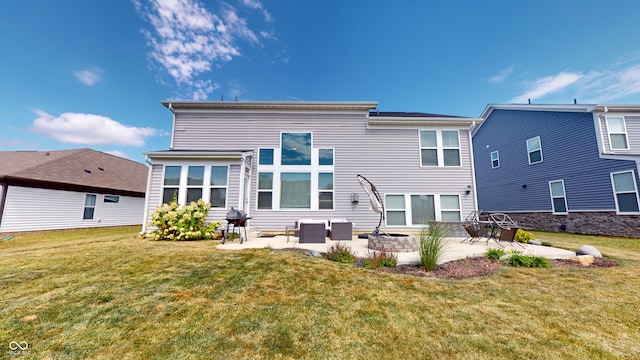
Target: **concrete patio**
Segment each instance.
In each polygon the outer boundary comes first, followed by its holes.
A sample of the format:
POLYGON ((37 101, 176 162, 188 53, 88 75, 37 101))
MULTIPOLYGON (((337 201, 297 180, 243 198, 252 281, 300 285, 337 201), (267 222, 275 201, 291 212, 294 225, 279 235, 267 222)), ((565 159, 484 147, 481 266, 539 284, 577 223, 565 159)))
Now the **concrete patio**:
MULTIPOLYGON (((255 248, 270 248, 274 249, 297 248, 326 252, 334 243, 345 243, 360 257, 367 257, 372 250, 368 248, 368 239, 361 239, 354 235, 351 241, 333 241, 327 238, 325 243, 299 243, 297 237, 290 236, 288 243, 285 235, 277 235, 273 237, 267 237, 251 238, 241 244, 238 239, 225 241, 227 243, 217 245, 217 249, 230 250, 239 250, 255 248)), ((467 241, 462 242, 465 237, 450 237, 444 239, 444 249, 443 254, 438 263, 442 263, 450 261, 472 257, 483 256, 489 248, 498 248, 502 247, 492 240, 487 243, 486 239, 471 243, 467 241)), ((526 244, 519 245, 506 242, 500 242, 506 250, 520 250, 526 255, 542 256, 551 259, 566 259, 576 256, 575 252, 551 247, 526 244)), ((419 264, 419 252, 397 252, 398 264, 419 264)))

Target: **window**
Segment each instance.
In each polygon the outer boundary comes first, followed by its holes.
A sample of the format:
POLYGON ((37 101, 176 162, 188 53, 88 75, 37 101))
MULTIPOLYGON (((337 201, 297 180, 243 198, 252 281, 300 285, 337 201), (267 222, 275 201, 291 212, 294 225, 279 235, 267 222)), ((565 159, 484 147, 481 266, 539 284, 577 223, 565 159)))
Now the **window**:
POLYGON ((491 153, 491 160, 492 168, 496 168, 500 167, 499 151, 495 151, 491 153))
POLYGON ((460 166, 460 147, 459 134, 457 130, 419 130, 421 159, 421 166, 460 166))
POLYGON ((97 196, 94 194, 86 194, 85 197, 83 216, 83 220, 90 220, 94 219, 95 212, 96 200, 97 196))
POLYGON ((406 225, 405 197, 404 195, 386 195, 385 199, 386 205, 386 213, 387 225, 406 225))
POLYGON ((619 213, 639 213, 639 209, 637 191, 636 183, 634 173, 633 171, 624 171, 626 172, 612 173, 611 177, 615 195, 616 205, 619 213))
POLYGON ((307 209, 311 208, 311 173, 306 173, 284 172, 280 174, 280 209, 307 209))
POLYGON ((211 166, 210 185, 210 203, 212 208, 226 208, 226 200, 228 177, 228 166, 211 166))
POLYGON ((425 225, 429 223, 429 221, 435 221, 435 210, 434 195, 411 195, 411 208, 412 224, 416 225, 420 224, 425 225))
POLYGON ((539 163, 543 161, 541 144, 541 140, 539 136, 527 140, 526 143, 528 152, 529 164, 534 164, 539 163))
POLYGON ((443 155, 444 162, 444 166, 460 166, 460 148, 459 144, 458 131, 442 131, 443 155))
POLYGON ((461 221, 461 217, 459 197, 458 195, 440 195, 441 217, 441 221, 461 221))
POLYGON ((459 195, 438 195, 416 194, 390 194, 385 196, 385 209, 387 224, 389 226, 419 226, 426 225, 431 221, 460 221, 461 217, 459 195))
POLYGON ((318 150, 319 158, 319 165, 334 165, 333 154, 333 149, 320 149, 318 150))
POLYGON ((103 202, 106 203, 119 203, 119 196, 111 195, 104 195, 103 202))
POLYGON ((311 165, 311 133, 281 133, 281 165, 311 165))
POLYGON ((274 163, 274 149, 260 149, 259 152, 259 165, 273 165, 274 163))
POLYGON ((188 166, 187 187, 187 194, 186 203, 189 204, 192 202, 196 202, 203 197, 203 192, 202 190, 204 182, 204 166, 188 166))
POLYGON ((163 192, 163 203, 167 204, 172 202, 174 199, 177 201, 179 193, 179 189, 181 170, 181 166, 165 166, 164 180, 163 185, 164 185, 163 192))
POLYGON ((438 166, 437 143, 437 136, 436 131, 420 131, 421 160, 422 166, 438 166))
POLYGON ((258 175, 258 196, 257 205, 258 209, 272 209, 273 205, 273 172, 259 172, 258 175))
POLYGON ((321 209, 332 210, 334 201, 333 202, 334 197, 333 184, 334 182, 333 177, 333 173, 318 173, 318 208, 321 209))
POLYGON ((627 138, 627 134, 625 121, 624 117, 606 117, 607 130, 609 137, 610 146, 612 150, 628 150, 629 148, 627 138))
POLYGON ((564 181, 562 180, 558 180, 554 181, 549 182, 553 213, 560 214, 567 214, 567 205, 565 192, 564 181))

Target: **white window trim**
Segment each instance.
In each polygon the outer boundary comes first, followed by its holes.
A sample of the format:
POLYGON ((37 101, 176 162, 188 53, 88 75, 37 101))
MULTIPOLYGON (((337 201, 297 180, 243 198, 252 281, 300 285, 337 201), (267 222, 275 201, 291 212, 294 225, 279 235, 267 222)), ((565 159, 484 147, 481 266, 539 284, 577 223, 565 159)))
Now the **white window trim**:
POLYGON ((633 180, 634 187, 634 191, 636 196, 636 202, 638 202, 638 207, 640 210, 640 198, 638 194, 638 190, 635 176, 635 172, 632 170, 622 171, 614 172, 610 173, 611 184, 615 202, 616 208, 616 213, 622 215, 636 215, 640 214, 640 212, 621 212, 619 208, 618 200, 617 195, 619 194, 630 193, 632 192, 617 192, 615 188, 614 175, 618 174, 631 173, 633 180))
POLYGON ((609 142, 609 147, 612 151, 621 150, 629 150, 630 148, 628 133, 626 125, 626 120, 624 116, 605 116, 605 123, 607 130, 607 134, 609 142), (624 132, 611 132, 609 125, 609 118, 618 118, 622 119, 624 130, 624 132), (611 135, 624 135, 625 139, 626 147, 624 148, 614 148, 612 142, 611 135))
POLYGON ((463 160, 462 157, 462 150, 460 136, 460 130, 456 128, 446 129, 448 128, 440 129, 426 129, 418 129, 419 154, 418 158, 420 167, 427 168, 445 167, 446 168, 458 168, 462 167, 463 160), (460 161, 460 165, 444 165, 444 149, 450 150, 451 149, 457 149, 458 151, 460 161), (458 147, 444 147, 443 142, 442 131, 454 131, 457 133, 458 141, 458 147), (436 150, 438 165, 422 165, 422 150, 425 149, 436 150), (436 147, 427 147, 422 145, 422 141, 420 133, 424 131, 435 132, 436 134, 436 147))
POLYGON ((549 186, 550 196, 552 208, 552 213, 555 214, 565 215, 569 213, 568 207, 566 191, 565 184, 563 179, 559 179, 561 180, 555 180, 549 181, 549 186), (553 196, 552 185, 554 183, 558 183, 559 181, 562 185, 563 196, 561 197, 564 199, 564 203, 566 211, 564 212, 560 212, 556 211, 555 207, 554 198, 561 198, 559 197, 555 197, 553 196))
POLYGON ((460 194, 443 193, 441 194, 413 193, 390 193, 384 194, 385 220, 385 227, 402 227, 421 228, 427 224, 412 224, 412 219, 411 196, 415 195, 434 196, 434 203, 435 221, 442 221, 442 211, 458 211, 460 214, 460 218, 462 221, 462 210, 460 194), (389 225, 387 213, 389 211, 404 211, 405 215, 405 225, 389 225), (442 209, 440 198, 442 196, 458 196, 458 209, 442 209), (386 200, 388 195, 393 196, 404 196, 404 203, 405 207, 404 209, 396 208, 388 208, 386 200))
POLYGON ((529 165, 533 165, 535 164, 542 163, 544 159, 543 158, 543 153, 541 140, 540 136, 537 136, 526 140, 527 156, 529 165), (529 148, 529 142, 534 140, 538 139, 539 148, 540 154, 540 161, 535 162, 531 163, 531 153, 536 151, 538 150, 530 151, 529 148))
MULTIPOLYGON (((256 211, 281 211, 306 212, 313 211, 328 212, 335 211, 335 195, 336 191, 335 174, 336 152, 334 147, 314 147, 314 135, 312 131, 281 131, 279 137, 280 147, 274 149, 274 154, 273 165, 260 165, 258 160, 257 172, 270 172, 273 174, 272 195, 272 209, 258 209, 257 197, 254 206, 256 211), (311 196, 309 208, 280 208, 281 184, 281 173, 309 173, 311 177, 310 182, 310 192, 311 196), (311 165, 282 165, 282 133, 311 134, 311 165), (318 179, 319 173, 333 173, 334 179, 334 188, 333 209, 319 209, 319 198, 318 179), (333 165, 319 165, 319 149, 333 149, 333 165)), ((256 182, 256 198, 259 190, 256 182)))
POLYGON ((499 151, 496 150, 496 151, 491 152, 490 157, 492 169, 495 169, 500 167, 500 160, 499 151), (497 166, 494 166, 493 162, 496 161, 496 159, 498 163, 497 166), (494 161, 493 157, 493 154, 496 154, 496 158, 494 161))
MULTIPOLYGON (((187 193, 187 188, 202 188, 202 199, 205 203, 210 202, 210 194, 211 188, 223 188, 216 186, 211 186, 210 183, 212 166, 227 166, 227 180, 225 200, 225 208, 229 208, 229 181, 231 169, 230 170, 231 163, 226 161, 219 162, 213 161, 200 162, 190 161, 188 162, 168 162, 163 164, 162 184, 162 188, 159 200, 160 205, 162 204, 164 191, 166 187, 164 184, 166 166, 177 166, 181 168, 179 185, 177 186, 178 190, 178 204, 182 206, 186 205, 187 193), (204 172, 203 185, 187 185, 188 177, 188 170, 189 166, 204 166, 204 172)), ((175 184, 167 187, 170 188, 176 188, 175 184)), ((219 207, 213 207, 210 209, 223 209, 219 207)))

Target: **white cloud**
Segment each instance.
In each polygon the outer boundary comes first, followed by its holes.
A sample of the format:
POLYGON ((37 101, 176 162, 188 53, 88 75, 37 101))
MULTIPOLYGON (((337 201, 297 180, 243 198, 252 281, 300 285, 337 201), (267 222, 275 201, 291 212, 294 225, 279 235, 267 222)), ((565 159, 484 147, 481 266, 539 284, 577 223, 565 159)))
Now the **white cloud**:
POLYGON ((547 76, 530 82, 527 86, 527 92, 512 99, 511 102, 519 103, 526 102, 530 99, 532 101, 553 93, 558 92, 577 82, 583 75, 582 73, 566 72, 562 72, 553 76, 547 76))
POLYGON ((77 80, 84 84, 88 86, 92 86, 103 80, 102 77, 103 70, 99 68, 95 67, 93 68, 84 70, 80 70, 73 72, 73 74, 77 80))
POLYGON ((578 84, 577 89, 577 96, 584 99, 584 102, 594 103, 609 102, 636 94, 640 94, 640 65, 634 65, 629 67, 613 70, 598 72, 591 72, 585 76, 585 81, 578 84))
POLYGON ((504 81, 512 72, 514 68, 513 64, 512 66, 502 70, 500 73, 490 78, 489 81, 493 83, 498 83, 504 81))
MULTIPOLYGON (((238 44, 240 40, 256 45, 261 45, 260 39, 249 26, 246 19, 239 16, 235 8, 223 2, 218 14, 210 12, 200 0, 150 0, 143 3, 139 0, 132 0, 137 11, 151 26, 152 30, 142 30, 150 48, 149 57, 181 87, 193 100, 202 100, 220 86, 210 79, 198 79, 202 75, 210 71, 217 63, 229 61, 241 55, 238 44)), ((260 2, 253 0, 243 0, 243 4, 249 9, 262 11, 266 18, 270 17, 260 2)))
POLYGON ((262 3, 256 0, 241 0, 242 3, 247 7, 251 9, 258 10, 260 10, 263 14, 266 22, 270 22, 273 20, 272 17, 268 11, 264 9, 262 3))
POLYGON ((30 129, 31 131, 38 132, 62 142, 78 144, 101 145, 114 144, 130 146, 143 146, 147 137, 166 135, 164 131, 148 127, 142 128, 124 125, 107 117, 92 114, 72 113, 64 113, 57 117, 51 115, 41 110, 35 110, 38 118, 34 120, 33 124, 30 129))

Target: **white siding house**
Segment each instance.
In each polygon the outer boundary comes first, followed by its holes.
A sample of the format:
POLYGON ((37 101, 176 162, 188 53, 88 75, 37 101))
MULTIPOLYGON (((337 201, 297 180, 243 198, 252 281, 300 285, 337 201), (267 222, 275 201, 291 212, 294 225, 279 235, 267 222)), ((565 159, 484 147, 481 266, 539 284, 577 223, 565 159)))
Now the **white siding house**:
POLYGON ((368 197, 356 179, 359 174, 373 182, 385 201, 386 210, 384 228, 388 231, 418 230, 430 220, 443 221, 461 221, 476 208, 470 129, 479 119, 421 113, 391 112, 376 112, 377 102, 166 102, 162 104, 173 112, 173 132, 170 150, 145 153, 151 165, 151 173, 147 196, 147 220, 156 207, 176 195, 181 204, 200 198, 213 204, 208 220, 224 220, 227 211, 232 207, 243 210, 251 216, 250 225, 264 232, 281 232, 298 219, 324 219, 345 218, 353 222, 355 231, 371 231, 378 223, 379 217, 370 209, 368 197))
POLYGON ((145 165, 132 161, 89 149, 80 149, 44 152, 29 151, 7 152, 0 152, 0 233, 27 231, 131 225, 141 224, 145 204, 144 197, 149 169, 145 165))

